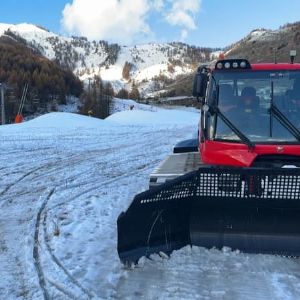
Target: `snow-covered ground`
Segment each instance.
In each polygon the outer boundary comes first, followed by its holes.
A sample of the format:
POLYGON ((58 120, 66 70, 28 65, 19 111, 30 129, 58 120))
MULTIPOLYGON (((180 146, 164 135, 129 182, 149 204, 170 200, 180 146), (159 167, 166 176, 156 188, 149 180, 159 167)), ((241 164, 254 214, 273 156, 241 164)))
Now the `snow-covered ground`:
POLYGON ((300 299, 300 260, 264 255, 248 255, 226 250, 221 251, 187 247, 176 252, 167 260, 154 255, 152 260, 142 259, 137 267, 131 270, 124 269, 118 258, 116 247, 116 221, 119 214, 127 208, 135 194, 147 188, 149 173, 170 152, 177 141, 193 136, 199 119, 198 113, 182 110, 145 109, 137 106, 132 110, 120 111, 105 121, 67 113, 52 113, 22 124, 0 126, 1 175, 0 182, 0 299, 191 299, 300 299))

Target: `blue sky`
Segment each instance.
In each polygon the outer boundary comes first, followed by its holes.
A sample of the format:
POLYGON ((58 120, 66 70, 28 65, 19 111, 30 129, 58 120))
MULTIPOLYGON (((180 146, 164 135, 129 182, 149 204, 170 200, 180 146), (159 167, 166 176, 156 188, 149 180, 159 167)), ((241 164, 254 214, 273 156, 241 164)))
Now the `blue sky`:
POLYGON ((23 22, 39 24, 57 33, 68 34, 85 35, 92 39, 105 39, 110 41, 130 44, 151 41, 155 42, 174 41, 182 41, 199 46, 222 47, 230 44, 238 40, 256 28, 276 29, 283 24, 290 22, 300 21, 300 0, 294 0, 201 0, 120 0, 125 5, 119 5, 118 0, 10 0, 8 1, 1 1, 0 22, 17 24, 23 22), (107 12, 111 12, 110 16, 107 12))

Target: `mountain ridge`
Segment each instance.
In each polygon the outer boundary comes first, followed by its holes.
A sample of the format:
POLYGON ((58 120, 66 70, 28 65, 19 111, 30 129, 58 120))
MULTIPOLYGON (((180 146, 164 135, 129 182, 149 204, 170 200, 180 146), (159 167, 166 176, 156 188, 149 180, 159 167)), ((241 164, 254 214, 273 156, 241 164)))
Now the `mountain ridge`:
MULTIPOLYGON (((137 86, 144 98, 158 95, 161 91, 166 94, 178 94, 183 93, 190 94, 191 77, 198 65, 218 58, 220 52, 224 52, 226 58, 245 58, 252 62, 273 62, 275 55, 277 61, 289 62, 289 50, 296 49, 300 54, 300 22, 290 24, 286 24, 275 30, 260 28, 253 30, 242 39, 222 49, 218 48, 198 47, 178 42, 168 43, 152 43, 129 46, 109 43, 105 41, 90 41, 84 37, 64 37, 54 33, 40 26, 25 23, 16 25, 6 24, 0 24, 0 35, 9 35, 13 37, 24 39, 26 43, 47 58, 55 61, 63 67, 69 69, 83 81, 87 83, 99 74, 103 81, 111 82, 116 93, 123 88, 130 90, 133 85, 137 86), (186 88, 180 86, 174 89, 178 78, 186 88), (171 90, 167 87, 171 85, 171 90)), ((295 63, 300 60, 296 57, 295 63)))
POLYGON ((100 75, 104 81, 110 81, 113 85, 116 91, 122 88, 130 89, 133 82, 139 85, 139 88, 143 94, 154 91, 158 88, 163 88, 165 81, 171 81, 175 80, 177 76, 192 73, 195 69, 199 62, 203 62, 211 59, 212 54, 215 49, 191 46, 180 42, 166 43, 152 43, 130 46, 111 44, 105 41, 90 41, 84 37, 66 37, 60 36, 45 29, 35 25, 25 23, 17 25, 0 24, 0 35, 18 36, 23 39, 32 47, 51 60, 55 60, 62 66, 72 70, 82 81, 87 81, 96 75, 100 75), (123 78, 123 70, 127 62, 130 63, 131 67, 128 78, 123 78))

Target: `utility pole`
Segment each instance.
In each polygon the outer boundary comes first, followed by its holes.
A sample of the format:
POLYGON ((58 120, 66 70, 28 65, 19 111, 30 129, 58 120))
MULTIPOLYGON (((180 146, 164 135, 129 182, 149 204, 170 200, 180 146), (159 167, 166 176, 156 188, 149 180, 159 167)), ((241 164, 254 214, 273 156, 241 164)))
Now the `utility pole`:
POLYGON ((2 124, 3 126, 6 122, 5 117, 5 105, 4 90, 4 84, 0 83, 1 93, 1 118, 2 124))
POLYGON ((295 50, 291 50, 290 53, 290 58, 291 64, 293 64, 296 56, 297 55, 297 51, 295 50))
POLYGON ((91 78, 88 78, 88 92, 90 96, 90 90, 91 85, 90 81, 91 83, 91 78))
POLYGON ((110 96, 109 95, 105 96, 107 97, 107 118, 110 114, 110 96))
POLYGON ((277 49, 275 48, 273 48, 274 54, 274 63, 277 64, 277 49))

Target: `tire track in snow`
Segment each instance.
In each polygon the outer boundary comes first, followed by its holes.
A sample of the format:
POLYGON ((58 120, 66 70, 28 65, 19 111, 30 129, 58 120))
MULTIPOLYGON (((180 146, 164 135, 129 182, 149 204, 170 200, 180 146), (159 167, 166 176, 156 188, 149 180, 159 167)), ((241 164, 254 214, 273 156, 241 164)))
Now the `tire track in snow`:
MULTIPOLYGON (((7 185, 5 189, 4 190, 0 192, 0 197, 2 197, 8 193, 11 189, 19 184, 25 179, 35 173, 44 169, 52 169, 37 175, 31 177, 30 180, 32 182, 37 179, 42 180, 43 178, 47 178, 52 175, 57 174, 58 171, 63 170, 78 163, 86 161, 86 157, 82 157, 79 153, 68 158, 67 162, 56 161, 48 162, 47 163, 43 165, 33 169, 23 175, 13 182, 7 185), (78 158, 78 159, 74 161, 74 158, 78 158)), ((1 202, 1 208, 8 200, 9 202, 9 194, 5 202, 1 202)), ((12 197, 15 197, 15 194, 13 194, 12 197)))
MULTIPOLYGON (((69 199, 76 200, 79 194, 85 190, 83 197, 99 189, 99 181, 102 188, 106 185, 110 188, 114 186, 114 183, 132 177, 139 176, 153 169, 153 162, 157 163, 160 160, 148 158, 154 153, 163 156, 162 152, 166 152, 167 140, 172 136, 164 131, 156 135, 155 142, 153 142, 153 131, 141 135, 141 132, 131 132, 124 140, 124 132, 112 137, 110 133, 98 140, 93 138, 94 143, 82 139, 78 142, 76 138, 65 148, 54 141, 54 147, 47 148, 45 152, 40 154, 47 159, 40 158, 36 160, 28 155, 24 158, 23 153, 17 156, 17 163, 12 163, 7 170, 8 175, 12 174, 9 170, 20 170, 19 174, 30 167, 37 167, 29 172, 22 180, 15 175, 8 178, 16 180, 4 195, 11 197, 18 197, 24 188, 26 193, 32 191, 32 197, 27 197, 29 207, 34 201, 35 205, 41 205, 35 218, 34 245, 32 255, 36 255, 34 261, 40 284, 45 299, 52 296, 51 292, 59 292, 58 296, 64 299, 68 297, 72 299, 88 297, 83 292, 77 293, 78 288, 75 283, 69 284, 73 280, 65 273, 69 272, 67 267, 65 272, 59 265, 68 266, 63 259, 57 263, 51 256, 42 237, 46 238, 42 228, 45 215, 52 205, 63 200, 63 204, 69 203, 69 199), (42 194, 36 189, 39 187, 45 189, 49 186, 55 186, 55 197, 49 196, 49 199, 35 201, 42 194), (73 182, 67 190, 64 186, 64 178, 73 182), (106 143, 106 139, 113 140, 109 147, 106 143), (90 185, 86 179, 89 177, 94 181, 90 185), (121 141, 116 146, 115 141, 119 137, 121 141), (89 149, 90 145, 95 145, 96 149, 89 149), (165 135, 167 139, 157 141, 165 135), (63 194, 66 189, 67 193, 63 194), (38 164, 43 166, 36 166, 38 164)), ((9 161, 15 159, 16 153, 5 157, 9 161)), ((47 220, 50 222, 50 212, 47 220)), ((20 148, 20 153, 25 150, 20 148)), ((91 135, 88 139, 95 137, 91 135)), ((60 253, 56 253, 58 258, 60 253)), ((40 142, 41 138, 36 140, 40 142)))
MULTIPOLYGON (((15 181, 7 186, 1 193, 0 191, 0 197, 4 196, 7 192, 8 193, 11 188, 17 185, 23 180, 27 177, 45 167, 46 166, 41 166, 37 168, 36 168, 32 170, 31 170, 23 175, 15 181)), ((1 208, 3 204, 4 206, 4 202, 1 203, 1 208)))
MULTIPOLYGON (((61 262, 54 254, 50 246, 49 241, 49 236, 47 230, 47 211, 45 211, 44 214, 43 223, 44 239, 43 239, 47 250, 51 258, 51 259, 57 266, 75 286, 81 290, 86 297, 87 295, 87 299, 92 299, 94 295, 90 292, 80 284, 78 280, 75 279, 72 275, 64 266, 61 262)), ((65 288, 60 285, 55 284, 54 281, 51 281, 51 284, 59 290, 63 292, 67 295, 72 295, 72 293, 65 290, 67 289, 65 288)))
MULTIPOLYGON (((111 177, 103 182, 99 183, 99 179, 96 179, 92 181, 87 182, 87 185, 92 186, 85 189, 63 201, 64 202, 57 203, 47 209, 47 211, 52 210, 56 208, 66 204, 66 202, 69 203, 78 199, 78 198, 101 189, 107 185, 117 182, 125 178, 130 177, 130 176, 147 172, 153 169, 153 165, 158 163, 160 160, 156 160, 146 163, 148 164, 140 163, 136 166, 135 165, 133 170, 127 173, 123 173, 112 178, 111 177), (95 185, 96 181, 98 183, 96 187, 95 185)), ((78 184, 79 185, 74 185, 62 188, 56 191, 60 192, 64 192, 70 189, 79 188, 77 187, 82 187, 83 183, 81 180, 78 184)))
MULTIPOLYGON (((134 144, 127 144, 120 146, 114 147, 101 149, 92 151, 88 151, 87 153, 73 154, 75 155, 68 156, 67 161, 55 161, 49 162, 28 172, 22 176, 12 183, 11 183, 0 193, 0 197, 8 193, 11 189, 13 187, 19 184, 23 180, 27 177, 40 170, 45 169, 52 169, 32 177, 31 180, 32 181, 37 179, 42 180, 43 178, 47 178, 51 175, 56 175, 58 171, 63 170, 69 167, 74 167, 74 165, 89 160, 94 157, 100 155, 104 156, 105 155, 121 148, 123 152, 125 148, 129 152, 131 148, 133 149, 137 146, 134 144), (90 153, 94 151, 96 153, 90 153)), ((143 134, 143 139, 147 140, 152 134, 151 132, 143 134)), ((147 144, 147 148, 151 147, 152 145, 157 143, 147 144)), ((122 161, 122 164, 129 162, 131 160, 129 160, 122 161)), ((44 148, 47 150, 52 149, 49 147, 44 148)), ((83 181, 81 184, 85 184, 83 181)), ((136 157, 132 160, 137 159, 136 157)), ((14 173, 19 173, 18 171, 14 173)), ((74 178, 74 174, 72 177, 74 178)), ((76 185, 73 187, 77 187, 76 185)))
MULTIPOLYGON (((130 176, 144 173, 152 170, 154 164, 157 164, 160 160, 155 157, 153 161, 149 161, 146 163, 142 160, 142 156, 136 156, 134 157, 130 156, 125 159, 126 162, 125 165, 130 164, 131 172, 123 173, 113 178, 110 178, 95 187, 93 182, 91 188, 84 190, 77 194, 72 197, 69 197, 62 202, 48 208, 49 202, 47 204, 44 211, 44 237, 47 249, 51 259, 61 270, 68 278, 74 284, 83 292, 84 292, 84 296, 89 297, 89 299, 94 296, 90 293, 85 294, 86 290, 69 272, 64 266, 62 262, 54 255, 50 245, 48 241, 47 234, 47 212, 60 206, 71 202, 76 200, 80 197, 91 192, 102 188, 105 186, 121 180, 130 176)), ((68 289, 61 285, 51 281, 51 285, 59 291, 63 293, 70 298, 73 299, 70 289, 68 289)), ((113 169, 118 168, 120 164, 117 161, 114 165, 113 169)), ((61 192, 67 189, 60 190, 56 189, 56 196, 61 192)), ((108 162, 102 162, 105 164, 108 162)), ((82 181, 80 181, 80 182, 82 186, 82 181)), ((81 297, 80 299, 86 299, 81 297)))
POLYGON ((44 298, 45 300, 49 300, 51 299, 48 292, 46 285, 45 275, 41 264, 41 259, 39 251, 39 240, 40 228, 41 216, 46 206, 48 201, 49 201, 55 190, 54 187, 48 194, 46 198, 42 204, 38 212, 36 219, 35 230, 34 235, 34 239, 33 256, 35 268, 39 279, 39 284, 43 292, 44 298))
MULTIPOLYGON (((31 178, 31 180, 36 180, 36 179, 40 180, 46 178, 47 178, 52 175, 57 175, 58 172, 62 170, 66 170, 70 167, 74 168, 74 166, 77 167, 80 163, 84 163, 98 157, 104 156, 120 148, 118 147, 111 147, 113 148, 108 148, 90 151, 84 152, 86 153, 81 153, 68 156, 67 157, 67 158, 63 160, 58 160, 47 164, 43 167, 49 169, 42 174, 38 174, 34 177, 31 178)), ((136 145, 128 145, 126 148, 132 147, 133 149, 136 145)), ((69 177, 74 177, 79 174, 73 174, 69 177)), ((82 174, 85 172, 81 172, 82 174)))
POLYGON ((49 237, 47 231, 47 213, 46 209, 50 199, 54 195, 55 189, 54 187, 49 193, 39 209, 36 220, 35 230, 34 237, 34 242, 33 255, 35 268, 38 275, 39 281, 40 286, 43 292, 44 298, 46 300, 53 299, 50 296, 49 290, 47 287, 47 282, 54 288, 68 297, 72 299, 78 299, 82 300, 87 299, 91 299, 95 296, 82 286, 63 265, 59 260, 53 253, 50 246, 49 241, 48 243, 49 237), (52 279, 50 279, 48 273, 47 275, 42 265, 42 257, 44 253, 38 249, 43 247, 43 243, 51 259, 47 259, 47 264, 50 261, 54 263, 57 268, 62 271, 67 278, 67 280, 73 284, 78 289, 82 292, 83 296, 77 297, 78 293, 75 295, 72 291, 62 284, 56 282, 52 279), (41 229, 41 223, 43 226, 43 232, 41 229), (43 234, 43 240, 40 239, 43 234))
MULTIPOLYGON (((148 174, 161 160, 156 157, 161 153, 161 149, 157 146, 157 142, 152 142, 150 143, 145 143, 146 147, 142 154, 137 155, 132 149, 136 149, 136 144, 129 144, 122 146, 122 153, 116 153, 116 157, 122 157, 124 158, 114 161, 106 161, 100 160, 99 162, 102 170, 109 169, 108 173, 100 174, 109 179, 99 182, 100 178, 96 176, 94 180, 89 177, 87 180, 78 179, 78 183, 69 184, 64 186, 57 187, 55 191, 61 193, 70 190, 81 188, 79 192, 60 203, 51 206, 50 210, 65 204, 67 202, 69 203, 89 193, 97 191, 101 189, 105 186, 136 174, 140 174, 146 171, 148 174), (150 150, 152 152, 154 159, 143 164, 145 153, 150 150), (128 167, 129 164, 132 170, 129 173, 127 169, 123 170, 122 166, 126 168, 128 167), (112 174, 116 170, 117 175, 112 174), (123 153, 125 148, 127 153, 123 153)), ((96 152, 94 157, 87 155, 81 158, 85 163, 88 159, 90 161, 100 156, 96 152)), ((142 137, 148 139, 148 134, 142 137)), ((74 160, 69 163, 74 165, 74 160)), ((116 147, 113 149, 120 149, 120 147, 116 147)), ((93 161, 94 165, 98 161, 93 161)), ((90 176, 90 172, 86 173, 90 176)), ((74 177, 73 173, 70 177, 74 177)), ((85 174, 83 171, 81 174, 85 174)))
MULTIPOLYGON (((130 172, 125 173, 109 179, 99 185, 99 183, 95 188, 95 184, 93 183, 91 188, 84 190, 70 198, 66 199, 61 203, 55 205, 51 207, 48 207, 49 203, 48 201, 47 205, 44 210, 44 238, 47 250, 50 255, 50 258, 61 270, 68 278, 74 284, 83 292, 84 292, 84 296, 89 297, 89 299, 93 297, 92 293, 86 293, 87 291, 69 272, 63 265, 63 263, 54 255, 50 245, 48 241, 47 234, 47 212, 60 206, 75 200, 84 195, 94 190, 103 188, 103 186, 116 182, 132 175, 140 174, 152 169, 154 163, 158 163, 159 160, 155 159, 146 163, 140 159, 130 157, 126 159, 127 163, 132 163, 133 161, 137 162, 135 164, 131 164, 132 168, 130 172)), ((70 295, 69 289, 67 289, 61 285, 57 285, 57 289, 63 293, 67 296, 73 298, 70 295)), ((64 189, 59 191, 56 188, 56 195, 66 189, 64 189)), ((52 286, 55 288, 57 284, 53 283, 55 281, 51 281, 52 286)), ((116 168, 120 165, 116 162, 114 168, 116 168)))
MULTIPOLYGON (((92 183, 92 187, 84 190, 79 193, 78 193, 67 200, 67 203, 71 203, 73 201, 77 200, 78 198, 83 196, 91 192, 93 192, 101 189, 106 185, 111 184, 129 176, 132 175, 138 174, 137 170, 133 170, 132 172, 118 176, 112 179, 109 179, 103 182, 96 187, 92 183)), ((65 199, 64 202, 58 203, 48 208, 48 211, 56 208, 66 204, 66 203, 65 199)), ((146 168, 141 168, 140 170, 140 174, 143 171, 152 169, 152 167, 148 166, 144 167, 146 168)), ((66 190, 68 189, 67 187, 66 190)))
MULTIPOLYGON (((110 178, 107 182, 106 180, 103 182, 99 183, 99 178, 95 177, 94 179, 89 178, 91 177, 85 177, 88 179, 84 180, 75 180, 79 182, 72 183, 68 183, 66 187, 61 190, 63 191, 70 190, 85 186, 92 186, 96 188, 94 189, 97 189, 108 183, 111 183, 111 180, 116 181, 125 176, 129 176, 133 174, 136 170, 144 170, 146 166, 150 165, 154 162, 151 162, 146 165, 144 164, 139 165, 132 171, 128 173, 124 172, 120 172, 122 173, 122 175, 116 174, 110 171, 108 174, 104 173, 100 174, 105 178, 110 178), (94 186, 96 185, 97 187, 94 186)), ((117 163, 113 164, 107 162, 103 162, 97 167, 101 167, 103 169, 109 165, 111 168, 115 168, 115 170, 118 166, 119 168, 120 162, 115 162, 117 163)), ((138 159, 136 158, 142 158, 138 156, 135 158, 130 158, 123 161, 120 163, 125 164, 132 163, 138 159)), ((68 178, 66 178, 66 182, 70 180, 75 179, 75 175, 72 175, 68 178)), ((80 175, 84 175, 87 174, 90 176, 90 172, 81 172, 80 175)), ((157 159, 155 162, 158 163, 157 159)), ((88 192, 89 190, 90 189, 86 190, 88 192)))

